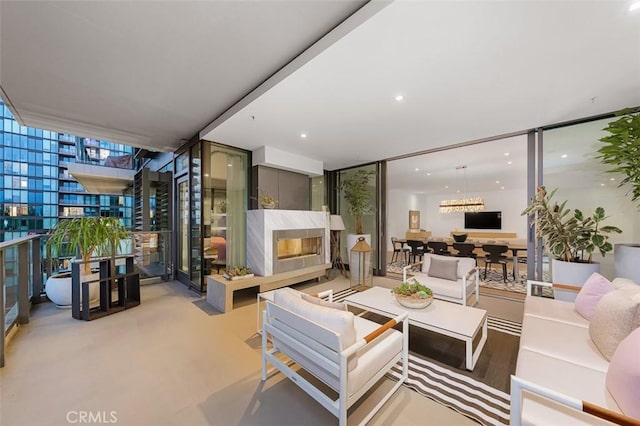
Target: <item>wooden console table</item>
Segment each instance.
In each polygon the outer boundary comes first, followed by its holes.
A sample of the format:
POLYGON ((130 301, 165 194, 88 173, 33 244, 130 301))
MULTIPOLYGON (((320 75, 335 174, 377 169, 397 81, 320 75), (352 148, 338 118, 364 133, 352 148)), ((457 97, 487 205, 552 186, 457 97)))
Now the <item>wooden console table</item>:
POLYGON ((320 277, 326 274, 326 270, 331 268, 331 263, 326 263, 268 276, 257 276, 235 280, 227 280, 221 275, 212 275, 207 278, 207 303, 223 313, 230 312, 233 308, 233 292, 237 290, 254 287, 259 287, 259 292, 264 292, 278 288, 320 277))

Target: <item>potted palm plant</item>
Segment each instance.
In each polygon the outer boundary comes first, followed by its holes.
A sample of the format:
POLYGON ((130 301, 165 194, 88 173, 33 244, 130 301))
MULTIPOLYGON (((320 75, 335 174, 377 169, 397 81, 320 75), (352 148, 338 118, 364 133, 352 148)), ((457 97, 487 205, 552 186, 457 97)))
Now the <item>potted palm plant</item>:
MULTIPOLYGON (((598 150, 598 158, 605 164, 612 167, 606 171, 610 173, 620 174, 624 177, 619 181, 618 187, 628 188, 627 195, 630 195, 632 203, 640 203, 640 114, 630 109, 624 109, 617 114, 618 118, 610 122, 603 130, 609 134, 601 138, 602 145, 598 150)), ((616 276, 632 279, 636 279, 640 273, 640 265, 638 261, 640 257, 640 243, 620 243, 615 245, 614 254, 616 276)))
MULTIPOLYGON (((92 274, 90 260, 95 253, 106 254, 114 257, 122 240, 128 238, 128 233, 124 227, 117 218, 95 217, 79 217, 60 220, 50 232, 50 236, 47 242, 47 252, 51 253, 52 257, 59 257, 66 254, 71 255, 77 255, 84 262, 81 268, 81 281, 87 281, 98 278, 97 274, 92 274)), ((71 305, 71 274, 66 272, 61 274, 53 274, 46 282, 45 289, 47 296, 60 307, 67 307, 71 305)), ((90 289, 90 300, 98 297, 98 286, 95 282, 90 289)), ((114 269, 114 261, 111 265, 114 269)))
POLYGON ((542 239, 547 250, 553 258, 552 263, 552 282, 581 286, 592 273, 599 271, 599 264, 593 261, 593 254, 597 249, 603 257, 609 252, 613 250, 613 246, 608 240, 609 234, 622 232, 619 228, 612 226, 603 226, 602 222, 607 219, 603 207, 597 207, 591 216, 585 216, 579 208, 572 211, 566 207, 567 200, 558 204, 552 199, 557 189, 548 193, 543 185, 536 192, 530 204, 521 214, 532 216, 536 231, 536 237, 542 239))

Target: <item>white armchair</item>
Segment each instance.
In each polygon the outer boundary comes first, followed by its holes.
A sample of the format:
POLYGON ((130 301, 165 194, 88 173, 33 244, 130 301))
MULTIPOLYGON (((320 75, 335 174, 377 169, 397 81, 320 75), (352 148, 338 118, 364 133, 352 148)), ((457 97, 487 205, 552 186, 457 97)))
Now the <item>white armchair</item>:
POLYGON ((267 380, 267 362, 285 375, 339 419, 339 426, 347 425, 347 409, 359 399, 395 365, 402 360, 402 377, 363 420, 362 424, 367 423, 400 386, 408 374, 408 321, 406 312, 382 325, 359 317, 348 311, 320 305, 302 299, 299 293, 286 288, 275 291, 273 301, 266 300, 266 309, 263 314, 262 353, 262 380, 267 380), (289 361, 293 361, 337 392, 338 396, 335 400, 324 393, 292 368, 289 361), (402 323, 402 332, 393 329, 394 325, 402 323), (268 349, 268 336, 271 337, 272 347, 268 349), (279 354, 285 355, 287 359, 283 360, 279 354))
POLYGON ((454 257, 431 254, 425 254, 423 260, 412 265, 409 265, 403 268, 403 281, 407 281, 408 271, 412 274, 415 279, 432 290, 434 298, 466 305, 468 297, 475 293, 475 299, 474 304, 478 303, 479 297, 479 270, 476 266, 475 258, 454 257), (440 265, 449 266, 449 276, 445 273, 438 273, 443 271, 440 265), (420 265, 420 272, 410 271, 411 268, 420 265))

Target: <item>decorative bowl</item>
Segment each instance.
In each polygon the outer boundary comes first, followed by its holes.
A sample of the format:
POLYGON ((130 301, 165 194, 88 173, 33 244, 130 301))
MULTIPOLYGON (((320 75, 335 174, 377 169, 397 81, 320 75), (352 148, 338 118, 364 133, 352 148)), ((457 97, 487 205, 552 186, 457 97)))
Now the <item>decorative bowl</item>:
POLYGON ((461 242, 459 243, 465 242, 468 236, 468 234, 466 233, 461 233, 457 234, 452 234, 453 238, 455 242, 461 242))
POLYGON ((416 309, 425 308, 431 304, 433 300, 433 296, 431 295, 426 298, 422 298, 410 296, 407 296, 399 294, 393 294, 400 305, 409 308, 416 309))

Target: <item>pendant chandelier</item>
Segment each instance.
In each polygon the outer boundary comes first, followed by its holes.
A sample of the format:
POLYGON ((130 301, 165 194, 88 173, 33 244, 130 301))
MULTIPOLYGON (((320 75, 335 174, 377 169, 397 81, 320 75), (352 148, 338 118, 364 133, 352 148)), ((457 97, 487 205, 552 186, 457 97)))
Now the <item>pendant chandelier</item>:
POLYGON ((484 198, 476 197, 466 198, 466 165, 456 166, 456 170, 462 169, 464 174, 463 198, 459 199, 442 200, 439 205, 441 213, 466 212, 478 212, 484 210, 484 198))

